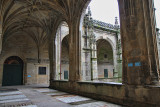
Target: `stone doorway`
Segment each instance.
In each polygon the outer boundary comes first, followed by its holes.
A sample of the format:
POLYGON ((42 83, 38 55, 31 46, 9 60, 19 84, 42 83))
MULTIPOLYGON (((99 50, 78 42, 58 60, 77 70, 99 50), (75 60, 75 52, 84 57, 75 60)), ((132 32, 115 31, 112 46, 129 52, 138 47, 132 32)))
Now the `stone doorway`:
POLYGON ((4 63, 3 76, 2 86, 8 86, 19 85, 23 85, 23 63, 22 59, 16 56, 12 56, 12 57, 7 58, 4 63))

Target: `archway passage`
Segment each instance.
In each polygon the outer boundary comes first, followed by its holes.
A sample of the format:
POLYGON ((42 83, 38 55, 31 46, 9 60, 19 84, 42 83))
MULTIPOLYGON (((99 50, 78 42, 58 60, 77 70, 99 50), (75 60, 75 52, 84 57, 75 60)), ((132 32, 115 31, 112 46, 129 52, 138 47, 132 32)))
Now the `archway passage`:
POLYGON ((12 56, 12 57, 7 58, 4 63, 3 75, 3 79, 2 86, 8 86, 19 85, 23 85, 23 63, 22 59, 16 56, 12 56))
POLYGON ((69 39, 69 35, 68 35, 65 37, 64 38, 62 41, 61 52, 61 79, 64 80, 62 79, 67 80, 69 79, 69 41, 68 43, 69 39))
POLYGON ((114 63, 113 56, 113 51, 112 47, 108 41, 103 39, 101 39, 97 41, 97 54, 98 70, 98 78, 100 79, 109 78, 113 78, 114 72, 114 66, 113 61, 114 63))

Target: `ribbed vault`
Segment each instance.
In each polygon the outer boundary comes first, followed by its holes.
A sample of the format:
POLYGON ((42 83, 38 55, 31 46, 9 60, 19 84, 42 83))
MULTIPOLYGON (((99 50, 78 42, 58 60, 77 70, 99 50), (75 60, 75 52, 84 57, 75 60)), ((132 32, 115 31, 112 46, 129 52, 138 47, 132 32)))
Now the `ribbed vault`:
POLYGON ((6 41, 8 37, 16 35, 17 33, 21 33, 21 34, 30 36, 35 40, 36 44, 40 43, 41 42, 45 39, 45 40, 51 36, 55 36, 53 35, 57 28, 59 24, 63 21, 66 21, 69 26, 71 22, 77 19, 80 19, 81 14, 83 9, 85 5, 89 0, 0 0, 0 21, 2 24, 2 32, 3 42, 5 42, 6 41), (41 34, 35 32, 37 28, 39 32, 44 32, 41 34), (43 35, 43 38, 40 37, 43 35))

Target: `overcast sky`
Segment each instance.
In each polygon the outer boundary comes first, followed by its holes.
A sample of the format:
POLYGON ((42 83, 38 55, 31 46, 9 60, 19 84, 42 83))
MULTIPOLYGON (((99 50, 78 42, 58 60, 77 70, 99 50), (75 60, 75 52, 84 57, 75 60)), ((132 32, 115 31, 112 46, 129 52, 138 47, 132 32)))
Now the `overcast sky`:
MULTIPOLYGON (((91 7, 92 15, 92 16, 94 19, 102 21, 108 23, 114 24, 115 22, 115 17, 118 17, 119 20, 119 17, 118 4, 117 0, 92 0, 89 6, 91 7)), ((157 27, 160 28, 160 0, 153 0, 155 1, 156 15, 157 27)))

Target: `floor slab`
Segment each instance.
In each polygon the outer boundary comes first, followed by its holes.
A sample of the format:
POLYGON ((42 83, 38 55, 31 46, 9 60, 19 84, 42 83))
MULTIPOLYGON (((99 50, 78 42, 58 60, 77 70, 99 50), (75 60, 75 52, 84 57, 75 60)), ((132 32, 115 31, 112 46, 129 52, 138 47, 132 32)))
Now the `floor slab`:
POLYGON ((59 90, 50 89, 46 86, 33 86, 29 85, 27 86, 20 86, 2 87, 0 89, 0 107, 120 107, 122 106, 118 105, 102 101, 98 101, 93 99, 77 95, 70 94, 65 92, 57 91, 59 90))

